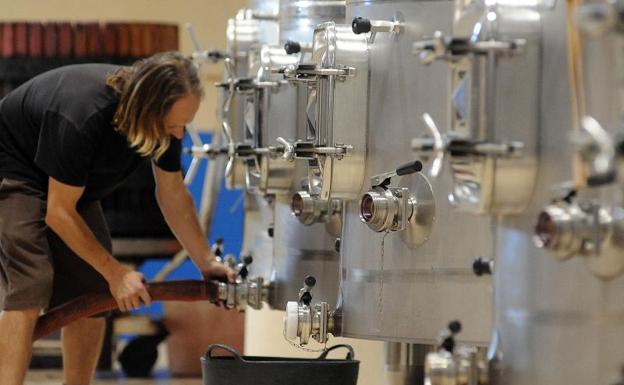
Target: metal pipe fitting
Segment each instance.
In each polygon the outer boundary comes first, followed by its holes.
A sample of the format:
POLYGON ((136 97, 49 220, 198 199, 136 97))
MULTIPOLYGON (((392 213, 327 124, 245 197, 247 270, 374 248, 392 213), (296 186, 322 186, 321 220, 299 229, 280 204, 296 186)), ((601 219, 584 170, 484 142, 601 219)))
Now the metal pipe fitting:
POLYGON ((293 195, 291 202, 291 209, 293 214, 302 224, 309 225, 320 222, 326 222, 328 218, 340 211, 340 203, 336 200, 324 200, 316 195, 312 195, 306 191, 299 191, 293 195))
POLYGON ((233 283, 225 282, 218 283, 218 301, 223 303, 226 308, 231 309, 235 308, 242 312, 248 307, 258 310, 262 308, 263 302, 267 302, 269 295, 269 285, 265 283, 262 277, 255 277, 257 278, 248 279, 242 282, 233 283))
POLYGON ((536 246, 550 251, 557 259, 565 260, 575 255, 587 257, 586 262, 591 272, 602 279, 611 279, 622 274, 624 270, 624 210, 620 208, 606 208, 590 201, 572 201, 568 199, 549 205, 539 214, 535 230, 534 242, 536 246))
POLYGON ((592 220, 590 216, 576 204, 569 204, 559 203, 547 206, 540 212, 535 229, 534 243, 537 247, 550 250, 558 259, 564 260, 583 252, 585 241, 592 230, 592 220))
POLYGON ((284 318, 284 325, 286 338, 292 341, 299 339, 299 345, 307 345, 312 338, 321 344, 327 342, 330 333, 334 332, 334 313, 330 310, 329 303, 323 302, 312 305, 301 304, 295 301, 288 301, 286 309, 286 314, 284 318))
POLYGON ((390 231, 397 231, 404 230, 412 217, 415 210, 416 200, 411 197, 407 188, 385 188, 377 186, 363 195, 360 201, 360 219, 365 223, 373 230, 377 232, 390 231))

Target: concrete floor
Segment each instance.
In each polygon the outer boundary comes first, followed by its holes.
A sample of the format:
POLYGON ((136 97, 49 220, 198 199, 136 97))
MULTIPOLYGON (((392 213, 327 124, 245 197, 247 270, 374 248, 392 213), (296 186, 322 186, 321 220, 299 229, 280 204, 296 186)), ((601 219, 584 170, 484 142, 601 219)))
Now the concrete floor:
MULTIPOLYGON (((202 385, 202 381, 201 378, 188 378, 172 379, 166 378, 144 379, 128 379, 118 378, 102 379, 102 378, 94 381, 91 385, 202 385)), ((62 382, 62 375, 60 371, 56 370, 32 370, 29 371, 25 385, 60 385, 62 382)))

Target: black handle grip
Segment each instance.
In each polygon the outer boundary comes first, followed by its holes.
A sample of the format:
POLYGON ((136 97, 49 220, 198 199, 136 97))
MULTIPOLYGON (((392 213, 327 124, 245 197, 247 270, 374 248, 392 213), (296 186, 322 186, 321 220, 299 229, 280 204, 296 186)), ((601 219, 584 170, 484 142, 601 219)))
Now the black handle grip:
POLYGON ((301 47, 300 43, 290 40, 289 40, 285 43, 284 48, 287 54, 291 54, 300 53, 301 51, 301 47))
POLYGON ((232 354, 233 357, 237 360, 245 362, 244 361, 244 360, 239 352, 235 349, 227 345, 221 344, 213 344, 208 347, 206 354, 205 352, 205 358, 210 360, 211 359, 215 357, 211 354, 214 350, 219 349, 224 350, 232 354))
POLYGON ((366 33, 370 32, 372 27, 370 19, 366 19, 361 17, 357 17, 353 19, 352 24, 352 29, 355 34, 359 34, 366 33))
POLYGON ((326 358, 329 352, 339 348, 346 348, 348 351, 346 358, 346 360, 354 360, 355 357, 354 350, 351 345, 343 344, 338 344, 340 345, 335 345, 329 348, 322 352, 320 356, 316 359, 321 360, 327 359, 326 358))
POLYGON ((587 184, 592 187, 604 185, 613 183, 617 179, 617 175, 615 170, 611 170, 607 172, 600 174, 592 175, 587 178, 587 184))
POLYGON ((410 162, 400 166, 396 169, 396 173, 399 177, 400 176, 406 175, 422 171, 423 166, 421 161, 415 160, 417 161, 410 162))

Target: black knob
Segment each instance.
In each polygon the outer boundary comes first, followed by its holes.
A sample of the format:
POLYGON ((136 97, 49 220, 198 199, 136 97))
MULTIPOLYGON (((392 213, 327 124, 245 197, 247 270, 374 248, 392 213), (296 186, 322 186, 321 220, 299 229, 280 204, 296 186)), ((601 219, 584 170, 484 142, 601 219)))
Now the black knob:
POLYGON ((242 258, 243 262, 245 265, 249 265, 253 263, 253 257, 251 255, 247 255, 242 258))
POLYGON ((422 171, 423 166, 421 161, 415 160, 417 161, 410 162, 400 166, 396 169, 396 173, 399 177, 400 176, 406 175, 422 171))
POLYGON ((355 34, 358 34, 367 33, 371 31, 371 23, 369 19, 366 19, 361 17, 357 17, 353 19, 352 24, 352 29, 355 34))
POLYGON ((338 237, 335 239, 334 248, 337 253, 341 252, 340 251, 341 247, 341 239, 342 238, 338 237))
POLYGON ((305 285, 308 287, 314 287, 316 284, 316 278, 313 276, 307 276, 304 281, 305 285))
POLYGON ((453 334, 457 334, 462 330, 462 326, 460 322, 461 321, 456 320, 452 321, 451 321, 448 326, 449 331, 453 334))
POLYGON ((269 237, 272 238, 274 237, 274 228, 275 227, 272 226, 268 227, 267 232, 269 237))
POLYGON ((311 293, 307 292, 306 292, 302 294, 301 298, 301 302, 304 304, 309 306, 312 300, 312 296, 311 293))
POLYGON ((451 38, 449 44, 449 50, 452 54, 457 56, 466 55, 470 53, 472 48, 472 42, 467 38, 451 38))
POLYGON ((490 275, 494 272, 492 272, 491 264, 491 260, 479 257, 474 260, 472 268, 475 275, 480 276, 487 274, 490 275))
POLYGON ((450 332, 442 341, 439 347, 451 353, 453 353, 456 343, 454 336, 461 331, 462 327, 461 323, 456 320, 448 323, 448 328, 450 332))
POLYGON ((212 50, 211 52, 210 50, 207 54, 208 59, 214 62, 216 62, 225 58, 225 54, 223 52, 216 50, 212 50))
POLYGON ((301 51, 301 47, 300 43, 293 41, 290 40, 285 43, 284 48, 287 54, 291 54, 300 53, 301 51))
POLYGON ((224 244, 223 238, 219 237, 220 238, 217 238, 212 248, 213 254, 217 257, 221 257, 223 254, 223 242, 224 244))

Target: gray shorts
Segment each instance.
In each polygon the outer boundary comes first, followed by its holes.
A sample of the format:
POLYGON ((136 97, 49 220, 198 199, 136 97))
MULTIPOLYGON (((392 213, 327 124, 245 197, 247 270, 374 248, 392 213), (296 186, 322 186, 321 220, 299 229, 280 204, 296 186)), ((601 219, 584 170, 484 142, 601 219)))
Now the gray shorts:
MULTIPOLYGON (((52 308, 86 293, 107 290, 108 284, 101 275, 66 246, 62 240, 45 224, 46 199, 44 194, 21 181, 0 178, 0 310, 15 310, 33 308, 52 308)), ((78 209, 80 213, 97 238, 107 250, 111 251, 111 239, 99 201, 78 209)))

